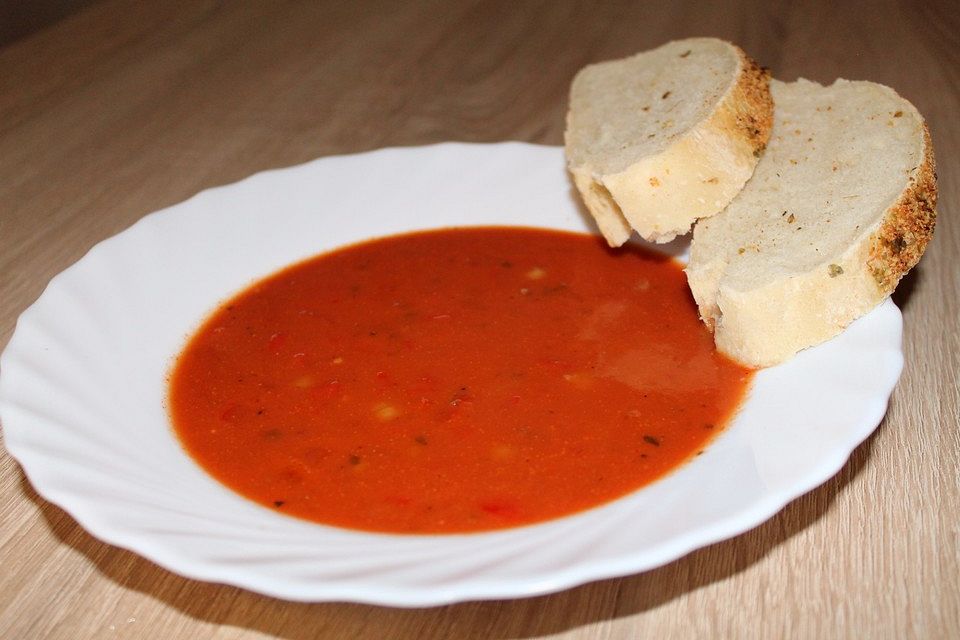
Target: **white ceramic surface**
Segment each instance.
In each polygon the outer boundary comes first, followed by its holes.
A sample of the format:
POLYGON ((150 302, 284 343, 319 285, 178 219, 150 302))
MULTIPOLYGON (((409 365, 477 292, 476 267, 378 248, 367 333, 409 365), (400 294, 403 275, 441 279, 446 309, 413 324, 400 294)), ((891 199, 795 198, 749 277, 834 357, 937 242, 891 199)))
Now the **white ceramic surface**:
POLYGON ((218 302, 284 265, 345 243, 420 228, 499 224, 593 230, 571 191, 560 148, 511 143, 480 145, 450 143, 320 159, 305 165, 259 174, 238 183, 206 191, 183 203, 148 216, 124 232, 94 247, 82 260, 52 280, 44 294, 21 317, 0 362, 0 413, 6 446, 41 496, 67 510, 83 527, 102 540, 132 550, 177 573, 298 601, 354 601, 402 606, 428 606, 473 599, 518 597, 549 592, 597 579, 634 573, 664 564, 700 547, 748 530, 775 514, 785 503, 830 478, 879 423, 902 366, 900 313, 889 300, 835 339, 757 375, 750 397, 733 424, 699 457, 654 485, 605 506, 544 524, 490 533, 438 536, 400 536, 355 532, 298 521, 252 504, 212 480, 184 454, 170 428, 164 406, 165 376, 185 340, 218 302))

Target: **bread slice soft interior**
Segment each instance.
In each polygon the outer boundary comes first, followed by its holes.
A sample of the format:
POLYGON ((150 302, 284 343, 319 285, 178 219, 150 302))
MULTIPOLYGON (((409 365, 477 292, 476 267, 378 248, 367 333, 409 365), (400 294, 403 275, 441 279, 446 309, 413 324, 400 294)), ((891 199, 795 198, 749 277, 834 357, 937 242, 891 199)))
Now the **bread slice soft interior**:
POLYGON ((669 43, 631 57, 587 66, 578 73, 572 83, 565 138, 568 167, 585 203, 610 245, 621 246, 635 229, 646 240, 665 242, 688 232, 694 220, 720 212, 740 190, 751 175, 767 141, 772 120, 769 75, 734 44, 711 38, 694 38, 669 43))
POLYGON ((936 180, 933 151, 927 125, 914 107, 890 88, 874 83, 839 80, 827 87, 801 79, 793 83, 772 82, 772 92, 776 107, 775 120, 768 146, 749 183, 723 212, 696 224, 686 274, 703 319, 714 331, 717 348, 740 362, 757 367, 778 364, 803 349, 830 339, 886 298, 904 274, 918 261, 932 235, 936 216, 936 180))

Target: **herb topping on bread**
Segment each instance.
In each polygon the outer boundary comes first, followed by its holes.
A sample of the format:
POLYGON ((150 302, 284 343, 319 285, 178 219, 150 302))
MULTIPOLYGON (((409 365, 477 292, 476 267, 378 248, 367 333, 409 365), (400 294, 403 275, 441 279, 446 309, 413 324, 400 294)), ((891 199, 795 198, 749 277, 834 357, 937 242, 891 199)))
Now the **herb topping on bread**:
POLYGON ((628 58, 591 65, 580 71, 572 83, 565 139, 568 165, 577 187, 603 235, 612 246, 622 245, 635 229, 646 240, 665 242, 688 232, 695 220, 716 214, 728 204, 748 180, 766 144, 772 120, 773 105, 769 93, 769 75, 735 45, 714 38, 695 38, 673 42, 628 58))
POLYGON ((875 83, 838 80, 828 88, 802 79, 794 83, 772 82, 772 92, 776 107, 773 129, 767 148, 750 181, 724 212, 696 224, 687 271, 689 283, 704 321, 713 329, 718 348, 744 364, 766 367, 784 361, 802 349, 828 340, 889 296, 903 275, 918 261, 933 233, 937 195, 934 157, 927 125, 914 107, 889 88, 875 83))

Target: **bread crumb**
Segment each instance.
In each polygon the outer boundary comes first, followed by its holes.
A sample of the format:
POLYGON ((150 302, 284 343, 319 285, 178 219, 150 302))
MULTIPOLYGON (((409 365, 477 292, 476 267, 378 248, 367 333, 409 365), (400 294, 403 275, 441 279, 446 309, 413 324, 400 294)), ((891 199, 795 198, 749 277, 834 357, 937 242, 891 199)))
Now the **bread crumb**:
POLYGON ((844 273, 843 268, 836 264, 830 264, 828 268, 830 278, 834 278, 844 273))
POLYGON ((719 181, 717 177, 712 177, 704 181, 707 183, 710 184, 717 184, 719 181))
POLYGON ((692 52, 692 50, 688 50, 678 56, 681 58, 685 58, 689 56, 692 52))
POLYGON ((787 222, 789 223, 793 223, 795 220, 796 219, 794 214, 791 213, 787 218, 787 222))
POLYGON ((897 110, 893 115, 894 118, 898 118, 902 117, 903 113, 902 110, 897 110))
POLYGON ((649 180, 649 184, 653 187, 659 187, 660 185, 660 181, 655 177, 651 177, 649 180))
POLYGON ((664 93, 663 93, 661 97, 662 99, 666 99, 670 96, 672 92, 668 90, 664 93))

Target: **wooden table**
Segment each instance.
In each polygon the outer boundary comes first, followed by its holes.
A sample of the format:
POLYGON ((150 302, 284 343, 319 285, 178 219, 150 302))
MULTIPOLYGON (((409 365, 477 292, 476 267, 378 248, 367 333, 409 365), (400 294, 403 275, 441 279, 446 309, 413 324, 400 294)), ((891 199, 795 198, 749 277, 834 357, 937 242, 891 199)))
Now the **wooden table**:
POLYGON ((333 154, 448 140, 561 143, 567 89, 573 73, 586 63, 625 55, 677 37, 708 34, 735 40, 782 79, 866 78, 893 86, 926 114, 937 150, 941 190, 939 227, 925 259, 894 296, 904 312, 906 367, 885 419, 838 475, 754 530, 644 574, 604 581, 539 598, 405 610, 346 604, 290 604, 233 588, 190 581, 93 538, 57 507, 39 498, 10 457, 0 453, 0 638, 497 638, 776 637, 927 638, 960 637, 960 451, 958 423, 958 348, 960 229, 952 216, 960 206, 960 12, 953 4, 876 3, 871 10, 768 0, 720 8, 699 2, 604 3, 412 0, 408 2, 252 2, 103 0, 0 51, 0 345, 8 341, 19 313, 35 300, 51 277, 81 257, 93 245, 156 209, 255 172, 333 154))

